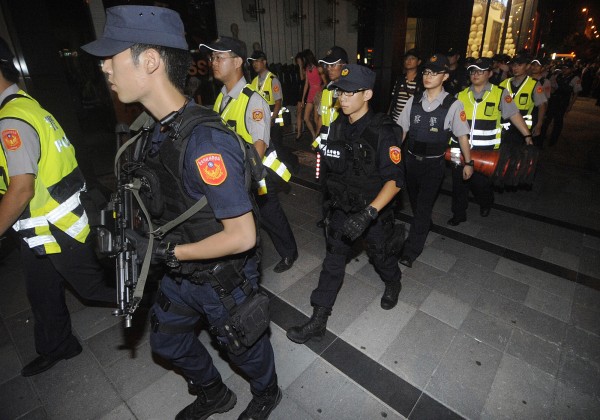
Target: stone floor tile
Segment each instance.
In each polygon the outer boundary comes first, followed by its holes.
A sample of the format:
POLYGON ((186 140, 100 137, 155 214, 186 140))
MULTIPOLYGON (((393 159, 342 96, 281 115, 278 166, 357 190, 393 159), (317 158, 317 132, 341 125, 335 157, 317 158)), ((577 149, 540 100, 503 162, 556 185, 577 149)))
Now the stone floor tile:
POLYGON ((354 275, 369 263, 369 258, 364 250, 358 255, 354 257, 348 262, 344 271, 348 274, 354 275))
POLYGON ((583 238, 582 245, 585 247, 600 251, 600 238, 587 234, 583 234, 583 238))
POLYGON ((511 335, 512 327, 499 319, 485 314, 477 310, 472 309, 460 327, 461 331, 490 346, 504 353, 504 351, 511 335))
POLYGON ((571 318, 571 313, 572 301, 569 299, 565 299, 545 291, 536 287, 530 287, 524 302, 526 306, 556 318, 564 322, 569 322, 571 318))
POLYGON ((595 420, 599 418, 600 414, 600 400, 580 392, 571 386, 559 381, 556 385, 554 405, 552 411, 552 419, 560 420, 565 419, 590 420, 595 420))
POLYGON ((571 317, 571 323, 576 326, 585 330, 593 333, 600 336, 600 312, 594 310, 582 305, 574 304, 572 308, 571 317))
POLYGON ((454 277, 477 284, 482 287, 487 287, 493 272, 493 268, 484 267, 466 259, 461 257, 456 262, 448 274, 452 275, 454 277))
POLYGON ((491 316, 501 319, 510 325, 516 325, 518 320, 518 315, 521 311, 522 305, 517 302, 510 300, 488 290, 484 290, 473 305, 473 307, 479 311, 491 316))
POLYGON ((597 278, 600 278, 600 251, 593 249, 588 248, 584 248, 580 256, 578 271, 583 274, 597 278))
POLYGON ((137 419, 126 404, 124 403, 114 409, 110 412, 98 418, 98 420, 137 420, 137 419))
POLYGON ((488 289, 503 296, 518 302, 522 302, 526 299, 530 286, 499 274, 492 272, 488 278, 486 286, 488 289))
POLYGON ((581 306, 589 310, 600 312, 600 291, 592 289, 589 287, 579 284, 576 287, 573 298, 573 303, 581 306))
POLYGON ((8 343, 0 346, 0 384, 4 383, 12 379, 20 374, 21 366, 21 362, 19 358, 18 354, 15 348, 12 343, 8 343))
POLYGON ((9 269, 9 263, 20 268, 20 259, 16 251, 4 260, 6 266, 0 266, 1 277, 0 286, 0 314, 4 319, 29 309, 30 305, 25 293, 25 281, 21 271, 13 270, 9 269))
POLYGON ((600 366, 600 337, 587 331, 581 329, 570 325, 567 330, 566 338, 564 344, 564 348, 573 352, 579 357, 600 366))
POLYGON ((416 281, 407 275, 403 275, 401 282, 402 284, 402 288, 399 296, 399 300, 413 307, 418 308, 425 300, 432 290, 431 288, 427 286, 416 281))
POLYGON ((502 357, 501 352, 464 334, 458 333, 438 366, 424 391, 454 410, 467 418, 476 418, 482 410, 502 357))
POLYGON ((41 407, 43 403, 39 398, 35 391, 31 387, 29 381, 19 375, 1 384, 0 385, 0 417, 4 419, 15 419, 34 411, 37 408, 41 407))
POLYGON ((561 359, 561 364, 559 369, 558 380, 568 384, 576 389, 580 392, 594 397, 600 400, 600 366, 592 362, 588 359, 584 359, 578 356, 572 349, 564 349, 561 359))
POLYGON ((523 306, 518 314, 518 319, 517 326, 537 336, 554 343, 561 343, 564 339, 566 334, 567 324, 564 322, 538 311, 525 306, 523 306))
MULTIPOLYGON (((500 257, 487 251, 466 244, 443 236, 440 236, 431 243, 431 247, 442 250, 449 254, 453 255, 460 259, 464 259, 473 263, 492 270, 497 264, 500 257)), ((431 231, 429 235, 431 237, 431 231)))
POLYGON ((19 420, 48 420, 49 418, 46 412, 43 407, 39 407, 35 409, 20 417, 19 416, 19 420))
POLYGON ((512 333, 506 352, 511 355, 516 357, 525 362, 540 369, 545 372, 555 377, 557 376, 560 360, 561 347, 555 343, 546 341, 522 330, 515 328, 512 333))
POLYGON ((65 419, 79 418, 83 412, 87 418, 95 418, 112 410, 123 402, 90 352, 85 347, 83 352, 78 356, 68 360, 60 362, 50 370, 32 377, 33 384, 43 398, 44 405, 50 418, 65 419))
POLYGON ((260 281, 261 285, 267 288, 274 293, 278 294, 296 282, 309 272, 320 266, 322 261, 313 255, 308 253, 299 253, 298 259, 290 269, 282 273, 274 273, 272 265, 263 270, 263 274, 260 281))
POLYGON ((434 290, 433 290, 421 306, 420 310, 444 322, 453 327, 458 329, 472 308, 467 304, 458 299, 449 296, 434 290))
POLYGON ((24 311, 5 319, 4 321, 6 328, 10 336, 21 361, 25 364, 38 356, 35 350, 34 337, 33 331, 34 327, 33 316, 29 308, 28 310, 24 311))
POLYGON ((542 252, 541 259, 558 265, 573 270, 578 271, 579 265, 579 256, 566 252, 561 251, 550 247, 544 247, 542 252))
POLYGON ((402 419, 400 415, 383 404, 349 380, 336 369, 318 358, 303 374, 286 389, 286 394, 291 398, 315 419, 370 419, 381 418, 402 419))
POLYGON ((504 354, 486 402, 481 414, 481 419, 545 419, 550 418, 553 406, 552 400, 556 379, 550 375, 512 356, 504 354))
POLYGON ((437 249, 430 247, 426 247, 423 251, 419 257, 418 260, 423 263, 427 264, 444 272, 448 272, 456 261, 457 257, 453 255, 437 249))
POLYGON ((189 394, 187 384, 183 377, 171 371, 170 371, 158 380, 126 401, 130 409, 138 419, 170 419, 175 418, 176 414, 189 404, 194 401, 195 397, 189 394))
POLYGON ((495 271, 497 273, 529 285, 539 288, 548 292, 567 299, 571 299, 574 293, 576 283, 567 280, 525 265, 509 260, 505 258, 501 258, 496 266, 495 271))
POLYGON ((456 330, 444 323, 422 312, 418 311, 401 331, 396 340, 389 345, 387 350, 381 357, 379 361, 386 367, 414 385, 421 389, 425 386, 456 334, 456 330))
POLYGON ((400 301, 392 310, 382 310, 380 304, 380 299, 376 298, 356 319, 353 323, 348 326, 340 337, 373 359, 378 360, 392 342, 395 340, 399 333, 415 314, 417 309, 400 301))
POLYGON ((72 327, 73 329, 81 339, 85 340, 117 324, 121 325, 122 321, 121 317, 112 316, 112 308, 102 307, 87 307, 83 309, 71 314, 72 327))
POLYGON ((428 264, 423 263, 417 259, 413 264, 412 268, 406 268, 402 265, 401 271, 408 276, 417 281, 430 287, 434 288, 438 285, 441 280, 445 280, 447 273, 428 264))
POLYGON ((275 351, 275 364, 277 371, 279 385, 285 389, 299 377, 302 373, 318 356, 307 347, 293 342, 286 337, 286 332, 276 325, 271 322, 271 331, 270 340, 275 351))
MULTIPOLYGON (((310 304, 310 296, 312 292, 317 286, 321 269, 319 267, 306 274, 286 289, 279 294, 281 298, 288 302, 296 308, 309 316, 312 314, 312 307, 310 304)), ((263 285, 265 288, 274 293, 275 292, 268 287, 263 285)))

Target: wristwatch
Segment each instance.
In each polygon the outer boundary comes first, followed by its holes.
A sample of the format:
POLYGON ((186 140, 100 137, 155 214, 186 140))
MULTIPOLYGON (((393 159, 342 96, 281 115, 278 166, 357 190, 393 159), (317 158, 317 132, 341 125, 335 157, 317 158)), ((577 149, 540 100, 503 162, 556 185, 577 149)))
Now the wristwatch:
POLYGON ((374 207, 370 206, 369 206, 365 209, 367 213, 373 220, 377 218, 378 216, 378 212, 374 207))
POLYGON ((474 160, 470 160, 469 162, 465 162, 465 166, 469 166, 474 167, 474 160))

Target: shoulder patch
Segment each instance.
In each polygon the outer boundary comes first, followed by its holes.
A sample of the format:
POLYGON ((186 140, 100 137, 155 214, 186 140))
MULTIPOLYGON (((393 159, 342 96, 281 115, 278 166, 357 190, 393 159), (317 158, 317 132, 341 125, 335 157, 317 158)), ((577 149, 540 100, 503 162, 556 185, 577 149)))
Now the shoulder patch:
POLYGON ((460 120, 464 122, 467 120, 465 111, 464 110, 460 112, 460 120))
POLYGON ((543 88, 542 86, 538 86, 537 90, 536 88, 537 93, 541 93, 539 94, 543 93, 543 88))
POLYGON ((256 109, 252 111, 252 119, 257 122, 262 120, 264 116, 263 110, 259 109, 256 109))
POLYGON ((401 159, 401 149, 397 146, 392 146, 389 148, 389 152, 390 160, 395 164, 396 164, 400 163, 401 159))
POLYGON ((1 135, 3 144, 4 144, 6 149, 10 151, 15 151, 21 147, 22 143, 17 129, 7 129, 2 131, 1 135))
POLYGON ((227 171, 223 160, 221 154, 212 153, 206 154, 196 159, 196 163, 201 177, 206 184, 215 186, 223 183, 227 177, 227 171))
POLYGON ((512 101, 512 97, 510 95, 506 95, 505 98, 505 102, 507 103, 511 103, 512 101))
POLYGON ((278 84, 275 84, 273 88, 273 91, 277 93, 278 91, 279 93, 280 88, 278 84))

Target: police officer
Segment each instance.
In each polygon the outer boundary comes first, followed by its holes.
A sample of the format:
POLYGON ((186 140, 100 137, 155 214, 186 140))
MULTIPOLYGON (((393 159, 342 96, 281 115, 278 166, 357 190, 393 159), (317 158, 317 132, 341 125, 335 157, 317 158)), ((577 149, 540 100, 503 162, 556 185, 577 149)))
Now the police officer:
POLYGON ((460 64, 460 54, 455 48, 451 48, 447 51, 446 55, 448 59, 449 78, 444 83, 444 90, 452 96, 454 96, 468 85, 468 78, 466 72, 466 68, 460 64))
MULTIPOLYGON (((501 143, 501 118, 508 119, 530 143, 532 136, 509 92, 489 82, 492 72, 492 60, 488 58, 479 58, 467 68, 470 76, 471 86, 458 93, 458 99, 464 104, 467 120, 470 126, 470 143, 473 150, 499 150, 501 143)), ((447 223, 452 226, 456 226, 465 221, 468 204, 468 192, 471 190, 480 206, 480 215, 485 218, 489 215, 494 199, 491 178, 476 172, 468 179, 464 179, 462 168, 456 166, 453 170, 452 208, 453 216, 447 223)), ((453 138, 453 147, 458 146, 453 138)))
POLYGON ((82 347, 72 333, 70 316, 65 301, 64 280, 68 282, 83 299, 115 303, 116 297, 115 290, 106 286, 104 274, 89 243, 90 228, 86 212, 80 201, 80 193, 85 190, 85 181, 79 169, 74 148, 57 120, 33 98, 17 87, 19 73, 13 62, 14 58, 4 39, 0 38, 0 133, 1 137, 0 158, 0 237, 11 227, 21 236, 21 256, 26 288, 34 320, 34 335, 36 352, 40 355, 22 369, 21 376, 31 376, 46 371, 63 359, 69 359, 81 353, 82 347))
POLYGON ((271 169, 259 191, 256 199, 260 210, 261 225, 268 233, 281 259, 275 266, 273 270, 279 274, 291 268, 298 257, 298 251, 294 236, 288 220, 279 202, 274 176, 279 176, 288 182, 291 174, 278 158, 276 152, 270 143, 271 111, 266 101, 252 86, 247 84, 243 74, 243 67, 246 56, 246 50, 240 41, 227 37, 221 37, 209 45, 201 44, 201 48, 209 48, 212 52, 211 60, 214 77, 225 84, 212 109, 221 114, 222 119, 231 127, 247 142, 255 146, 265 165, 271 169))
MULTIPOLYGON (((539 136, 544 119, 547 107, 547 100, 542 86, 533 78, 528 75, 531 59, 526 53, 519 53, 513 57, 510 63, 512 73, 512 77, 508 78, 501 82, 499 86, 506 89, 511 96, 531 132, 533 137, 539 136)), ((502 141, 504 145, 519 146, 524 142, 521 133, 511 125, 509 121, 503 121, 504 132, 502 141)), ((525 139, 526 144, 533 144, 533 138, 525 139)))
POLYGON ((396 81, 392 92, 392 96, 388 113, 394 121, 398 119, 401 113, 409 99, 416 94, 420 94, 424 90, 422 78, 418 68, 421 64, 420 53, 415 49, 409 49, 404 55, 404 64, 403 73, 396 81))
POLYGON ((328 169, 327 188, 332 200, 328 220, 326 253, 318 283, 311 296, 312 316, 307 323, 290 328, 287 332, 287 337, 294 342, 303 343, 312 338, 319 340, 325 333, 327 321, 344 278, 345 267, 353 242, 364 234, 367 245, 367 253, 385 284, 385 290, 381 299, 381 308, 388 310, 396 306, 401 286, 401 273, 398 266, 396 254, 400 245, 395 244, 393 214, 388 204, 402 187, 401 155, 398 140, 393 130, 394 124, 385 114, 376 114, 368 108, 375 80, 375 73, 366 67, 351 64, 343 66, 340 78, 330 86, 336 90, 342 113, 332 124, 324 154, 324 163, 328 169))
POLYGON ((469 128, 462 103, 444 91, 443 83, 448 80, 448 60, 444 54, 435 54, 424 63, 423 80, 425 91, 423 95, 410 98, 397 121, 405 134, 408 130, 407 153, 405 158, 406 184, 413 214, 410 232, 400 259, 401 264, 410 267, 423 250, 430 226, 432 212, 445 172, 445 161, 444 156, 451 134, 459 139, 462 152, 467 163, 462 170, 463 179, 468 179, 472 176, 473 170, 468 141, 469 128))
POLYGON ((562 130, 565 116, 571 109, 577 97, 582 90, 580 78, 574 72, 573 68, 574 66, 572 62, 565 62, 562 66, 561 71, 554 76, 555 78, 556 87, 549 102, 547 114, 541 130, 541 136, 545 139, 550 124, 554 122, 548 143, 548 147, 556 144, 562 130))
POLYGON ((267 63, 267 57, 265 53, 261 51, 254 51, 251 56, 247 60, 252 66, 257 75, 252 81, 250 85, 254 90, 261 94, 269 106, 271 112, 270 127, 270 143, 275 149, 280 157, 281 156, 282 128, 284 125, 283 113, 287 111, 282 105, 283 101, 282 88, 280 81, 273 73, 268 70, 267 63))
MULTIPOLYGON (((533 79, 537 80, 538 84, 542 87, 543 92, 547 100, 545 108, 547 113, 548 103, 551 96, 551 84, 549 79, 547 76, 547 60, 542 57, 534 57, 530 63, 529 74, 533 79)), ((540 130, 537 134, 533 131, 533 144, 541 150, 543 147, 543 138, 541 135, 541 126, 543 126, 545 115, 540 118, 538 108, 534 108, 533 113, 533 120, 537 121, 540 126, 540 130)))
POLYGON ((253 398, 239 419, 266 419, 282 398, 275 371, 273 351, 268 336, 263 333, 255 342, 241 345, 228 328, 231 313, 255 303, 258 274, 255 267, 247 267, 246 258, 257 242, 251 197, 246 185, 242 143, 222 122, 218 114, 195 104, 181 93, 191 59, 179 14, 167 8, 143 6, 118 6, 107 9, 107 17, 103 37, 82 47, 88 53, 103 58, 102 70, 106 73, 111 88, 123 103, 140 102, 157 121, 143 163, 160 181, 159 192, 165 203, 163 210, 155 217, 157 223, 163 223, 174 218, 203 198, 207 199, 208 205, 168 233, 153 251, 153 261, 164 265, 166 272, 161 281, 157 300, 151 309, 152 328, 150 340, 153 351, 178 368, 198 398, 178 414, 176 419, 205 419, 212 414, 229 411, 236 404, 236 395, 224 384, 208 352, 198 339, 194 329, 202 315, 210 325, 210 331, 226 349, 230 360, 249 377, 253 398))

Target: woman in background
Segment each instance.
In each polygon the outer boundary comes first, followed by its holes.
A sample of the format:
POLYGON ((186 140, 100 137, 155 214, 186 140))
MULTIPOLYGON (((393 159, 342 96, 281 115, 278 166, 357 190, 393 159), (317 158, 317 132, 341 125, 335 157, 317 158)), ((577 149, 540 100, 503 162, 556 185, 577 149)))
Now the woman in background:
POLYGON ((298 141, 302 134, 303 110, 304 106, 303 97, 304 99, 305 74, 305 63, 304 59, 303 52, 298 52, 295 57, 295 63, 297 64, 299 71, 299 78, 297 84, 297 96, 298 100, 296 108, 296 141, 298 141))
MULTIPOLYGON (((314 114, 314 101, 315 97, 323 88, 326 82, 322 68, 318 66, 316 59, 311 50, 308 49, 303 52, 304 59, 305 81, 303 93, 304 113, 304 122, 311 133, 312 139, 315 139, 318 133, 316 130, 315 124, 311 120, 311 114, 314 114)), ((318 117, 314 119, 316 123, 318 117)))

